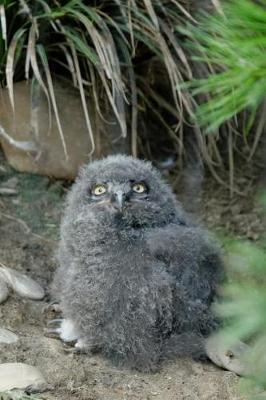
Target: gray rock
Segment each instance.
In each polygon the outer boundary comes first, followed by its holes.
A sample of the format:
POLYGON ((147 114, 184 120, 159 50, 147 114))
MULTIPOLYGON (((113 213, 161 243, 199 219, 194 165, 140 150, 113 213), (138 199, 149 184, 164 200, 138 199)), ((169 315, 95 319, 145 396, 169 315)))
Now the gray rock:
POLYGON ((9 330, 1 328, 0 329, 0 345, 1 343, 5 344, 9 344, 16 343, 18 340, 18 336, 9 330))
MULTIPOLYGON (((19 82, 14 84, 15 115, 13 112, 10 103, 7 89, 0 89, 0 142, 6 157, 11 166, 20 171, 36 173, 52 177, 68 179, 74 179, 80 166, 87 162, 92 147, 85 121, 80 95, 77 89, 54 81, 54 90, 68 158, 64 154, 63 147, 54 113, 51 113, 51 127, 49 131, 49 109, 46 98, 43 92, 37 88, 31 92, 31 82, 19 82)), ((101 110, 106 120, 96 117, 96 112, 92 95, 86 98, 95 141, 95 151, 92 157, 96 158, 114 152, 130 152, 130 134, 125 138, 121 136, 121 132, 115 116, 108 105, 101 104, 101 110)))
POLYGON ((211 336, 206 340, 205 345, 206 352, 211 361, 218 366, 228 370, 236 373, 237 375, 244 376, 248 375, 250 371, 246 362, 245 363, 245 358, 250 349, 248 345, 244 343, 239 341, 230 346, 231 345, 226 344, 222 335, 220 334, 216 334, 211 336))
POLYGON ((40 300, 44 298, 45 293, 42 287, 36 282, 30 278, 25 275, 20 273, 1 264, 0 269, 0 279, 6 282, 7 285, 11 287, 14 291, 22 297, 27 298, 34 300, 40 300))
POLYGON ((0 365, 0 391, 3 391, 15 389, 24 389, 32 386, 36 388, 39 386, 42 387, 47 384, 46 383, 41 373, 37 368, 30 365, 25 364, 21 363, 5 363, 0 365))

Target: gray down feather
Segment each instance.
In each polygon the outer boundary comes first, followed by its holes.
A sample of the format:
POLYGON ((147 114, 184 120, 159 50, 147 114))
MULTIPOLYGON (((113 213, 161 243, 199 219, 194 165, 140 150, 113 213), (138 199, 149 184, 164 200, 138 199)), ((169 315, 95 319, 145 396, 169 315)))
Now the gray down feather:
POLYGON ((212 312, 211 305, 215 298, 217 286, 223 276, 223 265, 218 247, 206 231, 190 220, 175 197, 170 187, 164 182, 159 173, 150 163, 127 156, 117 155, 90 163, 82 169, 67 198, 67 203, 61 226, 61 237, 58 255, 60 265, 55 276, 53 287, 54 294, 60 303, 64 318, 69 319, 75 324, 79 336, 86 344, 87 352, 99 352, 117 364, 145 371, 156 369, 162 359, 186 355, 201 356, 203 352, 203 339, 217 327, 217 322, 212 312), (116 191, 123 192, 124 207, 122 211, 117 209, 112 202, 116 191), (98 198, 92 193, 96 184, 104 184, 107 191, 98 198), (141 182, 145 188, 145 193, 133 193, 132 185, 141 182))

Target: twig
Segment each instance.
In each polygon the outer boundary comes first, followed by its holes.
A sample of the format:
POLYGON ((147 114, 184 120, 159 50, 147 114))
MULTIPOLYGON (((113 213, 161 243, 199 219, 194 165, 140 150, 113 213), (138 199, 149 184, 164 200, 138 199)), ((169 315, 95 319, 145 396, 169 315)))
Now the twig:
POLYGON ((34 142, 30 141, 19 141, 15 140, 9 135, 7 133, 1 125, 0 126, 0 136, 1 136, 11 145, 18 149, 25 151, 36 151, 37 149, 36 145, 34 142))
POLYGON ((27 234, 30 234, 35 237, 41 240, 51 243, 55 243, 55 241, 51 239, 46 238, 31 231, 31 230, 27 224, 26 223, 26 222, 21 219, 11 216, 13 215, 6 214, 0 211, 0 215, 6 218, 14 221, 22 225, 24 229, 27 234))
POLYGON ((13 215, 6 214, 2 212, 0 212, 0 215, 8 219, 15 221, 20 224, 24 227, 26 233, 30 233, 31 231, 31 230, 26 223, 26 222, 18 218, 11 216, 13 215))
POLYGON ((16 195, 17 193, 17 191, 16 190, 11 188, 7 188, 3 187, 4 188, 0 188, 0 195, 16 195))
POLYGON ((230 193, 230 198, 232 198, 234 193, 234 163, 233 144, 233 137, 232 132, 233 131, 229 130, 228 135, 228 155, 229 171, 229 175, 230 193))
POLYGON ((221 4, 219 0, 211 0, 211 1, 213 5, 217 11, 218 12, 222 15, 224 15, 224 12, 223 12, 221 4))

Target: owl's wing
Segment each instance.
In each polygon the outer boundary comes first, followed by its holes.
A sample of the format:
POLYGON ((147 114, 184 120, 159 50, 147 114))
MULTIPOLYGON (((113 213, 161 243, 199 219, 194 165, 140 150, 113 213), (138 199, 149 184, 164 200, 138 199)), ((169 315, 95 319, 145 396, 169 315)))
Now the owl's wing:
POLYGON ((146 238, 149 250, 153 255, 165 264, 167 271, 177 279, 180 283, 183 282, 187 286, 199 284, 206 280, 211 286, 215 286, 222 278, 224 274, 223 264, 220 250, 215 240, 204 230, 196 226, 190 226, 175 224, 171 224, 166 227, 153 229, 148 232, 146 238))
POLYGON ((175 282, 175 289, 176 307, 179 314, 178 318, 184 326, 191 326, 202 325, 202 331, 211 330, 211 325, 215 325, 215 321, 210 310, 210 305, 213 301, 216 295, 218 284, 222 281, 224 274, 223 262, 220 253, 219 248, 215 242, 205 231, 198 227, 190 227, 172 224, 166 227, 157 229, 147 235, 147 242, 151 253, 164 264, 167 271, 173 278, 175 282))

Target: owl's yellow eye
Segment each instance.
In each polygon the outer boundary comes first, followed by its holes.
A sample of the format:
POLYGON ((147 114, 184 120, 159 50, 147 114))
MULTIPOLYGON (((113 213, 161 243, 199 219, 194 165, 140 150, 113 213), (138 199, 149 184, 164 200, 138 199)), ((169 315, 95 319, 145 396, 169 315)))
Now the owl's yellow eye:
POLYGON ((99 196, 107 192, 105 191, 107 190, 105 185, 101 184, 96 185, 92 190, 92 193, 97 196, 99 196))
POLYGON ((145 192, 146 192, 147 188, 145 184, 143 183, 135 183, 132 188, 134 192, 139 193, 137 194, 141 194, 145 192))

